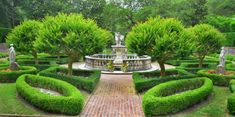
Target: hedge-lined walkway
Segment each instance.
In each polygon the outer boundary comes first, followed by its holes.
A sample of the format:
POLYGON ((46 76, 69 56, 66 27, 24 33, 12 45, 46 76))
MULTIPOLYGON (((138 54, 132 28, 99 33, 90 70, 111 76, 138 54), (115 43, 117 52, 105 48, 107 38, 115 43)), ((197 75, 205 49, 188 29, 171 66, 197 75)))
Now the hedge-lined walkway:
POLYGON ((134 117, 140 117, 144 116, 142 109, 141 101, 141 97, 135 93, 134 85, 132 80, 132 76, 130 75, 114 75, 102 74, 97 88, 93 95, 90 98, 84 108, 83 111, 80 115, 82 117, 134 117))

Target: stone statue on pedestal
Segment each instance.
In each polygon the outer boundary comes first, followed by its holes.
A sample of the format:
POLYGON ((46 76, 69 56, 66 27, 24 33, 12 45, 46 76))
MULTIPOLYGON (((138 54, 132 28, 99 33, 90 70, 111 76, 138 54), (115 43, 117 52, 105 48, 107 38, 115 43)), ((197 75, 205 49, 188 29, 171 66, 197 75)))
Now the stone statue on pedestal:
POLYGON ((225 72, 225 56, 226 52, 224 48, 224 47, 221 48, 220 57, 219 55, 220 59, 220 62, 218 66, 217 67, 217 73, 220 74, 224 74, 225 72))
POLYGON ((9 54, 10 68, 12 70, 19 70, 19 66, 18 65, 15 61, 15 51, 12 43, 11 45, 10 43, 9 54))
POLYGON ((115 32, 115 37, 116 45, 121 45, 122 40, 123 42, 124 37, 125 36, 121 35, 118 31, 116 34, 115 32))

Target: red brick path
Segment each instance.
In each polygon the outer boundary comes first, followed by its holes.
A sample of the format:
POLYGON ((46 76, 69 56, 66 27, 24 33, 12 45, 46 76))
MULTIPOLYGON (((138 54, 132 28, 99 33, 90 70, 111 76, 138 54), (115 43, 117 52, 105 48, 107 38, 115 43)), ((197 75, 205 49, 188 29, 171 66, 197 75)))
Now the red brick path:
POLYGON ((94 93, 90 98, 85 106, 84 110, 83 111, 80 116, 83 117, 143 117, 144 115, 142 109, 141 101, 141 97, 135 94, 134 85, 132 80, 131 75, 112 75, 102 74, 97 88, 94 93))

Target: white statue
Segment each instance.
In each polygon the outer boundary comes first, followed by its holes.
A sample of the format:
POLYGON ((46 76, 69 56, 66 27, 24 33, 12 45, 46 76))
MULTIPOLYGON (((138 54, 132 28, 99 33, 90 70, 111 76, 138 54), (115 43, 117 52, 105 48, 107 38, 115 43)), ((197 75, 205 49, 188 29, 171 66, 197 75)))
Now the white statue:
POLYGON ((226 52, 224 48, 225 47, 220 48, 222 49, 220 53, 220 64, 219 65, 223 67, 225 66, 225 56, 226 52))
POLYGON ((15 51, 13 45, 14 44, 10 44, 11 47, 9 49, 9 57, 10 63, 14 63, 15 61, 15 51))
POLYGON ((124 37, 125 36, 121 35, 118 31, 116 34, 115 32, 115 37, 116 45, 121 45, 122 40, 123 42, 124 37))

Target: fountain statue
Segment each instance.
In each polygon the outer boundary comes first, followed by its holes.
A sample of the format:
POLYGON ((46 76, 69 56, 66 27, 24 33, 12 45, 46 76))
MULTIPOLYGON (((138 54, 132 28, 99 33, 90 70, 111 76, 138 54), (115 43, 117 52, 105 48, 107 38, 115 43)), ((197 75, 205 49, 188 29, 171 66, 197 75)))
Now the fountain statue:
POLYGON ((121 45, 121 43, 124 39, 124 36, 122 35, 118 32, 116 34, 115 32, 115 37, 116 45, 121 45))
POLYGON ((18 65, 15 61, 15 51, 12 43, 11 45, 10 43, 9 54, 10 68, 12 70, 19 70, 19 66, 18 65))
POLYGON ((221 48, 220 57, 219 55, 220 59, 219 64, 217 67, 217 73, 220 74, 224 74, 225 72, 225 56, 226 52, 224 47, 221 48))

